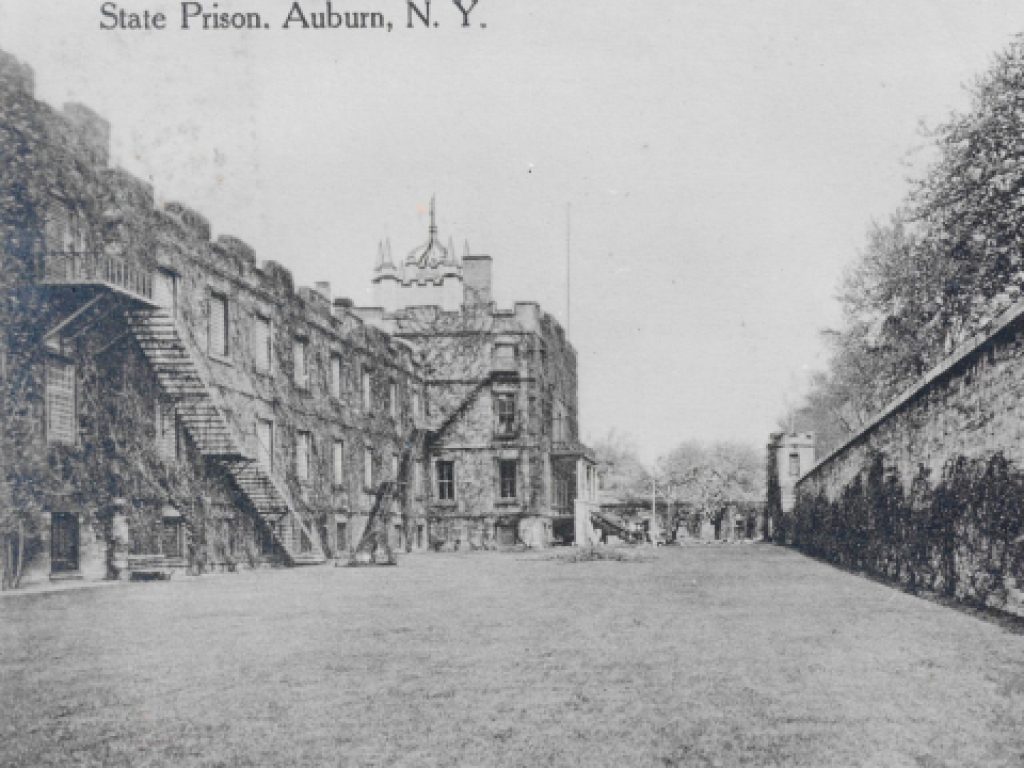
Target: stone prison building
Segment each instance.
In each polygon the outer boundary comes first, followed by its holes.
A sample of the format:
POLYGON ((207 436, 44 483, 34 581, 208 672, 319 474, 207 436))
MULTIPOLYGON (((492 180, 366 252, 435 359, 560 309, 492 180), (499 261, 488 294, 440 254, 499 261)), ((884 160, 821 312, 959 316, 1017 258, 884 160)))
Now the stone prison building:
POLYGON ((107 578, 346 559, 362 535, 378 489, 390 482, 396 490, 383 501, 389 546, 403 551, 545 545, 572 541, 574 506, 596 492, 592 455, 578 438, 576 353, 557 322, 533 302, 498 309, 491 298, 491 257, 441 243, 432 206, 425 243, 396 260, 388 243, 381 243, 372 277, 377 306, 362 309, 332 295, 328 283, 296 288, 288 268, 258 259, 246 242, 224 234, 211 241, 211 226, 202 215, 179 203, 155 206, 152 188, 109 163, 109 124, 86 107, 71 103, 58 110, 35 99, 32 70, 0 51, 0 255, 3 259, 0 317, 0 383, 3 400, 0 532, 21 542, 4 550, 29 582, 34 579, 107 578))

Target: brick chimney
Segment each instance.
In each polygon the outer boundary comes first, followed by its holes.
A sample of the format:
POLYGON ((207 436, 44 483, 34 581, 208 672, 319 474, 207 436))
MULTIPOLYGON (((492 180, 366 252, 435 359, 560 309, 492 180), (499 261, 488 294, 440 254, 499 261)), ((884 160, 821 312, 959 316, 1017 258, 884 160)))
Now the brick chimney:
POLYGON ((464 304, 468 306, 474 305, 489 304, 492 300, 491 290, 492 276, 492 257, 488 255, 477 255, 465 254, 463 258, 463 266, 464 304))

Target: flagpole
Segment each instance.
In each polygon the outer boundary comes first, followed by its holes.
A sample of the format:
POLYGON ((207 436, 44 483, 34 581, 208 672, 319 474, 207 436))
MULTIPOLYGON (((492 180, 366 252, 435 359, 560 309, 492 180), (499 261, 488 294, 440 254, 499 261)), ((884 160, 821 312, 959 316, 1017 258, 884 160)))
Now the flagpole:
POLYGON ((571 203, 567 202, 566 207, 566 335, 568 339, 571 335, 571 203))

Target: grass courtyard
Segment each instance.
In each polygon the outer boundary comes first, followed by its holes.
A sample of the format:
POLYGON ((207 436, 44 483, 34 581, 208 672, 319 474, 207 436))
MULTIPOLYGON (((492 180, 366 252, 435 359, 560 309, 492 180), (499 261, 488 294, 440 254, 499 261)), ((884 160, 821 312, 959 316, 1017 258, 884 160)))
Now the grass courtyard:
POLYGON ((406 556, 398 568, 278 570, 0 598, 0 766, 100 765, 107 766, 436 766, 1017 766, 1024 765, 1024 636, 768 545, 666 547, 642 562, 559 562, 552 553, 406 556))

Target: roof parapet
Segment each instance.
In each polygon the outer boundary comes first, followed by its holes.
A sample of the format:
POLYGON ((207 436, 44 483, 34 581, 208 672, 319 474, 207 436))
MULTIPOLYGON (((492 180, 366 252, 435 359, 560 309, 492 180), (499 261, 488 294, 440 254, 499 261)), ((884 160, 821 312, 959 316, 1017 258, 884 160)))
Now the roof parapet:
POLYGON ((83 148, 92 163, 98 166, 107 166, 109 162, 111 129, 109 122, 92 109, 80 103, 65 103, 62 110, 63 115, 70 124, 83 148))
POLYGON ((211 235, 211 226, 208 220, 198 212, 181 203, 172 201, 164 204, 164 210, 175 218, 197 239, 204 242, 209 242, 211 235))

